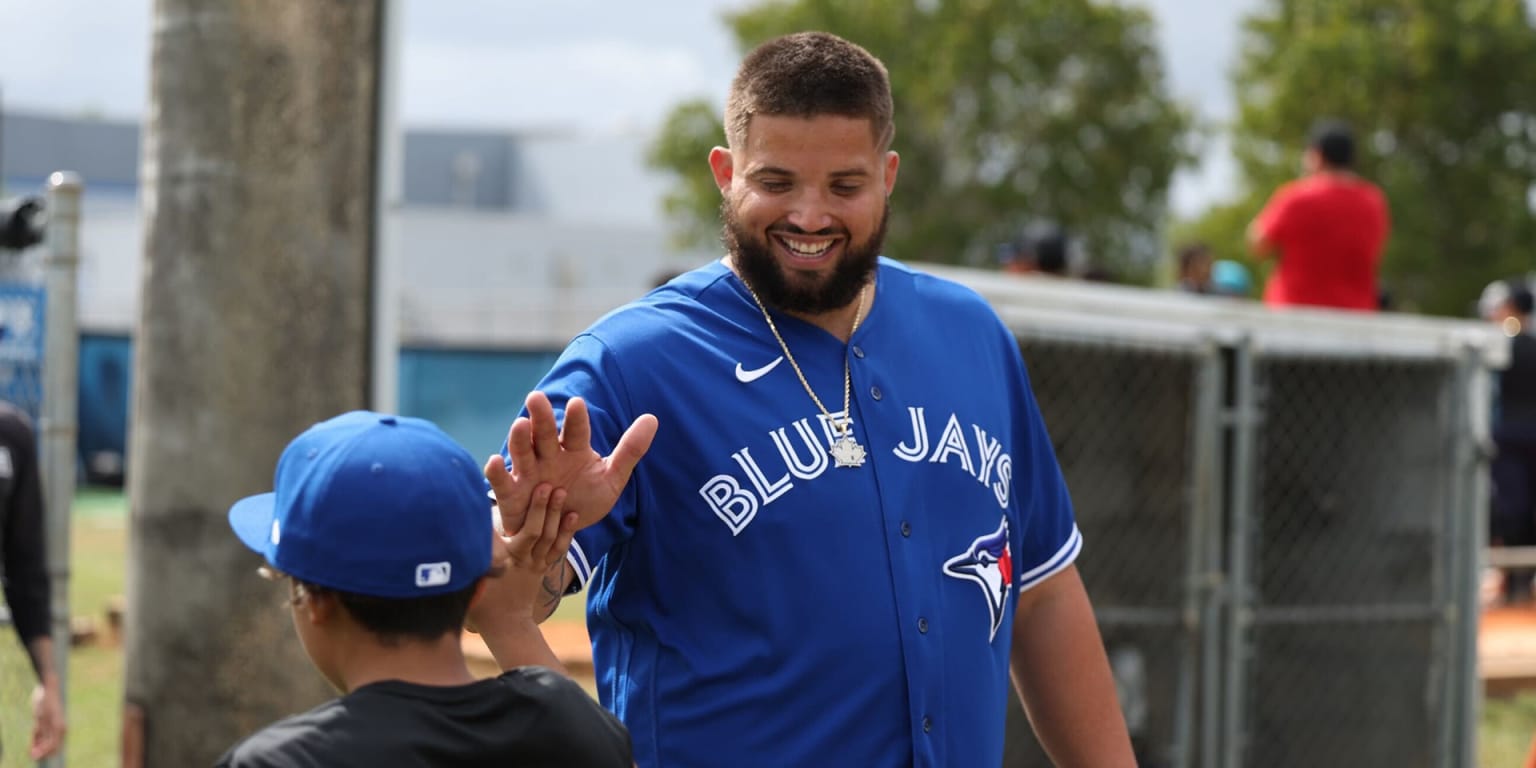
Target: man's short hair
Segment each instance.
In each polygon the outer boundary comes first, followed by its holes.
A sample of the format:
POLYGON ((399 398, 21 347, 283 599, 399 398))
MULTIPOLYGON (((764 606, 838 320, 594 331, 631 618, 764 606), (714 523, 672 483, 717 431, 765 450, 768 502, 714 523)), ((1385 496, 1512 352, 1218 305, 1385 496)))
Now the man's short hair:
POLYGON ((893 103, 887 71, 883 63, 860 46, 825 32, 802 32, 771 39, 747 53, 732 83, 725 108, 725 130, 730 147, 742 147, 752 118, 759 115, 809 118, 830 115, 869 120, 876 143, 882 150, 888 149, 894 136, 893 103))
POLYGON ((1352 130, 1347 123, 1336 119, 1325 119, 1317 122, 1312 128, 1308 145, 1316 151, 1327 165, 1337 168, 1353 168, 1355 153, 1355 144, 1352 130))

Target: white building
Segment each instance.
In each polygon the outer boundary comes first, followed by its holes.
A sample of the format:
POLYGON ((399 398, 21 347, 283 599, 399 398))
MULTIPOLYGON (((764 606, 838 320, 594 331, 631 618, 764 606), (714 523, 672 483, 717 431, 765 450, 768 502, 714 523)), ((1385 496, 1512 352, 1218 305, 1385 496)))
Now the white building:
MULTIPOLYGON (((681 252, 671 246, 659 203, 668 180, 643 163, 647 136, 576 136, 555 132, 406 130, 403 139, 403 204, 385 230, 397 236, 401 352, 398 410, 434 419, 469 448, 481 453, 498 445, 521 400, 510 394, 505 408, 488 411, 462 395, 491 377, 515 393, 530 389, 568 339, 605 312, 649 290, 659 275, 696 266, 718 255, 709 251, 681 252)), ((85 179, 78 306, 82 333, 81 396, 81 454, 108 467, 125 446, 132 331, 137 320, 143 228, 137 201, 140 128, 134 123, 0 112, 0 185, 6 195, 39 193, 50 172, 73 169, 85 179)), ((700 157, 699 173, 709 172, 700 157)))

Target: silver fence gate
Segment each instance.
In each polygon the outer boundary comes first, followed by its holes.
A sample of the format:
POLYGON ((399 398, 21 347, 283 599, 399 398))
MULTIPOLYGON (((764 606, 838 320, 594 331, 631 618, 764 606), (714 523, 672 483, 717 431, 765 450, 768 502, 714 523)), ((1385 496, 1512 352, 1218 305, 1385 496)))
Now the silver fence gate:
MULTIPOLYGON (((1072 495, 1086 545, 1078 564, 1094 605, 1142 766, 1463 766, 1475 764, 1477 571, 1487 504, 1481 444, 1487 439, 1487 370, 1503 363, 1506 342, 1483 324, 1389 315, 1270 311, 1246 302, 939 268, 933 270, 979 289, 1014 331, 1072 495)), ((1049 766, 1016 705, 1011 703, 1006 766, 1049 766)))

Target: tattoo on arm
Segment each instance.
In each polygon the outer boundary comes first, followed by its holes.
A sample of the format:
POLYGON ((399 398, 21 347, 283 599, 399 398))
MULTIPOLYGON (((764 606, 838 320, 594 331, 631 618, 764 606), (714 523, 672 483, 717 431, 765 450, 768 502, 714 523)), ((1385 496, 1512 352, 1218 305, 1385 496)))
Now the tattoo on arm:
POLYGON ((549 617, 555 611, 562 599, 573 575, 570 570, 569 562, 563 558, 547 570, 541 581, 541 592, 538 609, 539 613, 538 620, 541 622, 549 617))

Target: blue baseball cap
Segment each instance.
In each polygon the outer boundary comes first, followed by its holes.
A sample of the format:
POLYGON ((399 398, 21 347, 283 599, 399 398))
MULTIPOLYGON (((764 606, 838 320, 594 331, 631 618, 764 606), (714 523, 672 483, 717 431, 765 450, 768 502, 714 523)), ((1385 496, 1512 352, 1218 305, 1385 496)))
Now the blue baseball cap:
POLYGON ((1248 296, 1252 289, 1252 280, 1247 267, 1239 262, 1231 260, 1218 260, 1212 263, 1211 276, 1211 284, 1214 293, 1230 296, 1248 296))
POLYGON ((428 420, 355 410, 316 424, 291 441, 278 460, 272 492, 240 499, 229 510, 230 523, 238 538, 276 569, 306 582, 345 592, 387 598, 408 598, 455 592, 469 587, 490 568, 492 525, 483 476, 477 462, 460 445, 428 420))

